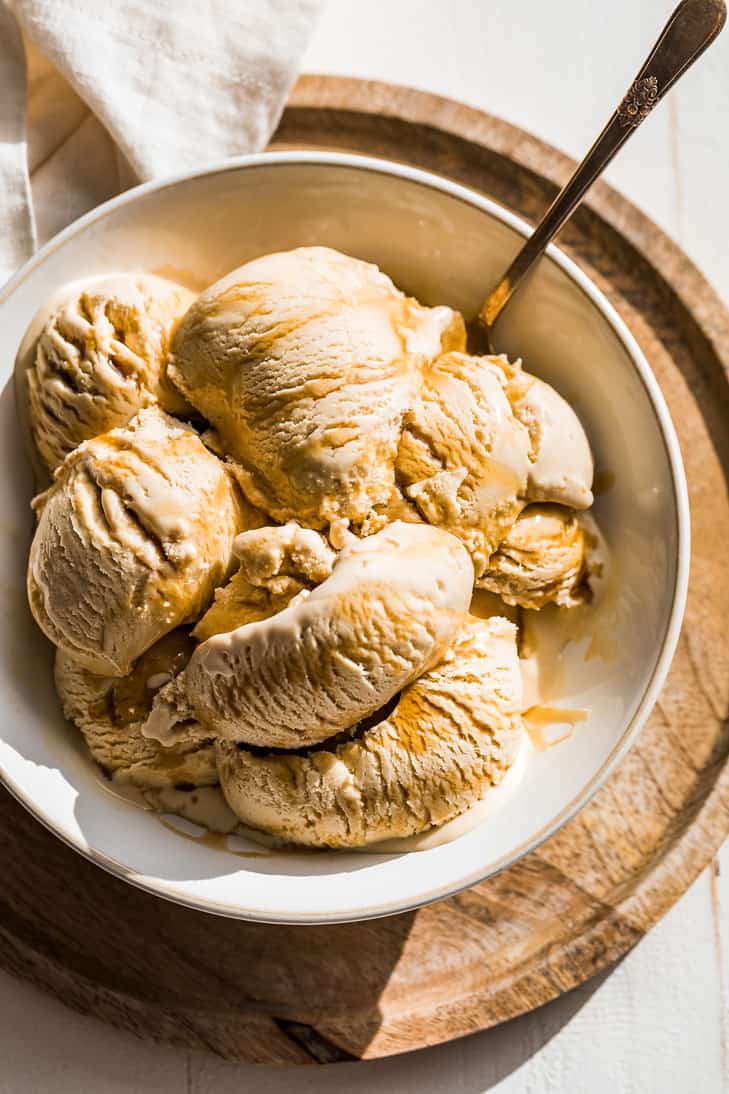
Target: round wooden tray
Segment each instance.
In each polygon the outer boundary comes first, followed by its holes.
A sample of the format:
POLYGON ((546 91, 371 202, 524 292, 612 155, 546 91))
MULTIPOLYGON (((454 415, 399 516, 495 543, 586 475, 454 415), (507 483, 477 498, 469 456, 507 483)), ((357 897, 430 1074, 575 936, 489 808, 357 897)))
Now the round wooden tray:
MULTIPOLYGON (((682 441, 693 512, 693 561, 686 619, 675 661, 659 702, 634 749, 592 803, 546 844, 500 876, 435 906, 384 920, 332 927, 281 927, 240 923, 204 915, 154 898, 106 874, 77 855, 35 822, 8 794, 0 790, 0 964, 43 986, 69 1005, 149 1038, 214 1052, 233 1060, 304 1063, 378 1057, 443 1041, 504 1021, 573 988, 624 954, 674 903, 712 858, 729 831, 729 634, 729 575, 723 557, 729 543, 729 384, 729 314, 689 260, 647 218, 602 183, 561 236, 561 244, 606 293, 633 331, 660 381, 682 441)), ((534 220, 571 170, 567 158, 513 127, 453 102, 415 91, 353 80, 310 77, 298 82, 271 146, 300 146, 348 149, 413 163, 465 183, 534 220)))

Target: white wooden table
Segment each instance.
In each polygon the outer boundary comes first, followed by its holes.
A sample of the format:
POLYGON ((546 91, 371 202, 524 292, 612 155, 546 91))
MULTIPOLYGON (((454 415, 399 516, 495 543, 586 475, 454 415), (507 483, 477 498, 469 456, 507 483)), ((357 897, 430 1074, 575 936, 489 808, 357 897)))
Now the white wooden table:
MULTIPOLYGON (((0 974, 0 1094, 178 1094, 286 1094, 290 1091, 353 1094, 378 1090, 390 1094, 573 1094, 729 1094, 729 844, 720 857, 654 931, 612 971, 542 1009, 502 1027, 448 1045, 382 1062, 297 1070, 240 1066, 149 1045, 71 1012, 29 986, 0 974)), ((304 71, 357 75, 409 84, 469 102, 532 131, 571 154, 579 155, 588 145, 626 87, 675 0, 587 0, 330 0, 304 60, 304 71)), ((608 178, 677 239, 729 301, 729 29, 722 40, 657 111, 613 167, 608 178)))

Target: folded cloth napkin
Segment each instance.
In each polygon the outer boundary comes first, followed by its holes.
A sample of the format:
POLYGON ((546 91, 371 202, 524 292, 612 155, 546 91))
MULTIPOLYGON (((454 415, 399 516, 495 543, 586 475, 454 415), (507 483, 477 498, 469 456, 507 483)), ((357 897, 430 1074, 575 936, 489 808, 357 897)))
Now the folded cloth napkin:
POLYGON ((78 215, 135 182, 172 174, 229 156, 263 149, 278 121, 319 8, 319 0, 177 0, 116 0, 108 5, 95 0, 0 0, 0 283, 45 240, 78 215))

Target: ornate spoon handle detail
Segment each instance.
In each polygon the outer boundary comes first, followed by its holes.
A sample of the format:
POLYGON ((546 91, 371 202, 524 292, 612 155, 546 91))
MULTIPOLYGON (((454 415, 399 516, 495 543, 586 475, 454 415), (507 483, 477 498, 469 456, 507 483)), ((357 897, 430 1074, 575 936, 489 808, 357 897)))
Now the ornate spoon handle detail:
POLYGON ((485 301, 478 318, 492 351, 492 329, 501 312, 521 281, 578 205, 589 188, 640 124, 680 77, 717 37, 726 20, 726 0, 681 0, 635 80, 605 127, 572 176, 547 210, 532 234, 515 257, 505 274, 485 301))

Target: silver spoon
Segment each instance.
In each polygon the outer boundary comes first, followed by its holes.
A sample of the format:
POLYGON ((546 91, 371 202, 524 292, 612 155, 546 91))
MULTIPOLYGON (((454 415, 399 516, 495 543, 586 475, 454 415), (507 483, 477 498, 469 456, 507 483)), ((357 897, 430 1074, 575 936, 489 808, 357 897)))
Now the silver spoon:
POLYGON ((484 302, 472 331, 476 341, 487 343, 488 352, 494 353, 493 328, 504 308, 527 274, 580 203, 586 192, 653 108, 714 40, 723 28, 726 18, 726 0, 681 0, 635 80, 603 130, 572 176, 551 204, 500 280, 484 302))

